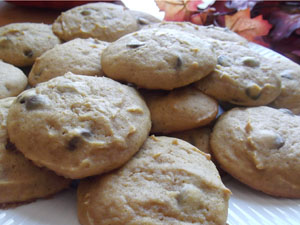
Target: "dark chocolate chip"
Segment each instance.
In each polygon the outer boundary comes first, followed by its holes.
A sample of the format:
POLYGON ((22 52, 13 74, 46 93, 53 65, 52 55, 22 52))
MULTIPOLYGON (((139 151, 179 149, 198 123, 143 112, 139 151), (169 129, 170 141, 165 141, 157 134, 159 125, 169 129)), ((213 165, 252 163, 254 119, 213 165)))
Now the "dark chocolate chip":
POLYGON ((177 70, 179 70, 181 68, 183 63, 182 62, 181 58, 179 57, 177 57, 175 68, 177 70))
POLYGON ((67 147, 70 151, 74 151, 78 146, 79 142, 80 144, 81 138, 79 136, 75 136, 73 137, 68 141, 68 145, 67 147))
POLYGON ((92 136, 92 133, 90 131, 86 130, 85 130, 81 132, 81 135, 86 138, 88 138, 92 136))
POLYGON ((285 143, 284 137, 283 139, 280 135, 278 135, 275 140, 275 147, 276 149, 280 149, 285 143))
POLYGON ((91 12, 87 10, 84 10, 80 12, 81 15, 86 16, 91 15, 91 12))
POLYGON ((26 50, 23 52, 26 57, 31 58, 33 57, 33 51, 31 50, 26 50))
POLYGON ((291 74, 282 74, 281 77, 286 79, 293 80, 293 78, 291 74))
POLYGON ((130 48, 134 48, 132 49, 138 48, 146 44, 144 43, 134 43, 130 44, 125 45, 130 48))
POLYGON ((41 107, 42 105, 43 107, 43 103, 44 103, 41 97, 39 96, 33 95, 35 96, 29 96, 26 98, 25 99, 25 106, 27 110, 33 110, 41 107))
POLYGON ((143 25, 148 25, 149 23, 149 21, 147 19, 140 17, 137 19, 138 24, 143 25))
POLYGON ((278 110, 289 115, 294 116, 295 114, 290 110, 285 108, 281 108, 278 110))

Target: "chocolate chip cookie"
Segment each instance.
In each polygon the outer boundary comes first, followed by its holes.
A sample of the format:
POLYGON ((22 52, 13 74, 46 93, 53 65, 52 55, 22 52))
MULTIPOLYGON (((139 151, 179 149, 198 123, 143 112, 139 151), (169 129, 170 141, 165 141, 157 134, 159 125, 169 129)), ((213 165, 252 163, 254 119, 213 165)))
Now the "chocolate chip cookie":
POLYGON ((170 90, 187 85, 200 79, 206 76, 215 68, 216 62, 216 57, 210 44, 190 33, 171 29, 164 29, 155 28, 151 29, 145 29, 129 34, 110 44, 103 52, 101 60, 103 69, 106 75, 117 80, 133 83, 140 87, 151 89, 157 89, 170 90))
POLYGON ((60 191, 68 187, 70 180, 64 178, 56 175, 55 173, 44 168, 40 168, 36 166, 19 152, 15 145, 11 143, 7 133, 7 126, 6 128, 8 110, 12 103, 17 98, 13 97, 0 99, 0 177, 0 207, 5 206, 8 204, 27 201, 26 202, 39 198, 47 197, 60 191))
POLYGON ((38 23, 13 23, 0 27, 0 59, 6 62, 20 67, 25 66, 31 66, 34 62, 36 58, 46 51, 54 47, 55 45, 60 43, 59 38, 53 34, 51 25, 49 25, 38 23))
POLYGON ((121 166, 135 154, 148 136, 151 124, 149 111, 144 101, 134 88, 124 85, 105 77, 97 77, 78 75, 67 73, 66 75, 54 78, 20 94, 9 110, 8 121, 8 130, 11 141, 27 157, 39 165, 44 166, 63 176, 76 179, 103 173, 121 166))
POLYGON ((100 40, 111 42, 116 40, 122 36, 126 34, 130 33, 139 29, 136 19, 124 6, 108 3, 99 2, 97 3, 91 3, 76 7, 62 13, 56 20, 53 25, 53 30, 56 35, 65 41, 77 38, 90 38, 88 37, 96 38, 100 40))
POLYGON ((100 63, 102 50, 109 44, 106 42, 91 38, 85 39, 78 38, 60 45, 56 45, 54 48, 46 52, 36 60, 29 74, 29 82, 31 86, 35 86, 38 83, 46 81, 58 76, 61 76, 68 72, 85 75, 98 76, 104 76, 100 63))
POLYGON ((300 129, 300 117, 295 115, 286 109, 280 110, 265 106, 245 108, 236 108, 229 111, 222 115, 215 125, 211 138, 211 147, 216 159, 224 170, 242 182, 253 188, 271 195, 283 197, 296 198, 300 198, 300 143, 299 139, 300 129))
POLYGON ((139 152, 122 168, 110 174, 101 177, 97 177, 80 182, 78 193, 78 215, 80 223, 84 225, 100 225, 145 224, 170 224, 174 225, 191 224, 214 224, 225 225, 227 220, 228 202, 231 192, 224 186, 214 165, 210 160, 209 156, 188 143, 179 139, 166 137, 157 137, 151 136, 145 143, 139 152))

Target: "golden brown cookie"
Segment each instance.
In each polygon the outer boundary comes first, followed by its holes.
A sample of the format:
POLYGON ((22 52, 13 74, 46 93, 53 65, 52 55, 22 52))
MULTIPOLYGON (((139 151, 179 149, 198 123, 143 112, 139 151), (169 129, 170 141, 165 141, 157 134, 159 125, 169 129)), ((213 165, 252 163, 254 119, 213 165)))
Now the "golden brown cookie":
POLYGON ((210 44, 192 34, 185 32, 172 29, 164 29, 155 28, 151 29, 145 29, 129 34, 110 44, 103 52, 101 60, 103 70, 107 76, 117 80, 133 83, 141 87, 149 89, 156 89, 171 90, 175 88, 184 86, 196 81, 204 77, 215 68, 216 62, 216 57, 210 44))
POLYGON ((3 98, 16 96, 26 88, 27 84, 27 78, 23 71, 16 67, 10 64, 6 63, 1 60, 0 61, 0 98, 3 98))
POLYGON ((7 132, 6 122, 8 111, 10 106, 15 99, 14 97, 0 99, 0 194, 0 206, 10 203, 29 201, 39 198, 47 197, 60 191, 68 187, 70 180, 58 176, 53 172, 43 168, 36 167, 32 162, 25 158, 9 140, 7 132))
POLYGON ((208 127, 199 127, 201 128, 197 128, 189 130, 174 133, 170 133, 169 136, 178 138, 183 140, 193 145, 199 149, 200 150, 206 153, 211 154, 210 143, 210 139, 211 129, 208 127))
POLYGON ((269 104, 271 102, 281 93, 281 82, 277 75, 277 70, 272 65, 267 58, 264 57, 242 44, 233 42, 227 42, 215 41, 210 43, 217 47, 215 49, 218 59, 217 58, 218 63, 214 71, 206 77, 195 83, 195 86, 206 94, 212 96, 218 100, 232 103, 233 104, 247 106, 256 106, 269 104))
POLYGON ((224 186, 214 165, 210 160, 209 156, 188 143, 179 139, 166 137, 157 137, 151 136, 145 143, 141 149, 124 167, 110 174, 89 179, 81 182, 78 191, 78 216, 79 220, 82 225, 122 225, 129 224, 133 225, 144 224, 158 225, 169 224, 175 225, 190 224, 225 225, 227 220, 228 200, 231 192, 224 186))
POLYGON ((145 94, 145 100, 150 111, 151 115, 152 124, 151 133, 170 133, 178 131, 182 131, 206 125, 208 124, 216 118, 218 111, 218 105, 216 101, 212 98, 204 94, 200 91, 193 87, 188 86, 183 88, 173 90, 169 92, 152 92, 145 94))
POLYGON ((299 139, 300 129, 300 117, 295 115, 288 110, 278 110, 270 107, 260 106, 261 107, 243 108, 236 108, 229 111, 222 115, 215 125, 211 138, 211 147, 216 159, 224 170, 242 182, 253 188, 274 196, 294 198, 300 198, 300 143, 299 139))
POLYGON ((76 7, 62 13, 56 20, 53 25, 53 30, 56 35, 65 41, 77 38, 90 38, 88 37, 96 38, 100 40, 111 42, 116 40, 124 35, 132 32, 138 30, 138 25, 134 16, 124 6, 108 3, 99 2, 97 3, 91 3, 76 7))
POLYGON ((106 42, 101 41, 92 38, 84 39, 77 38, 63 44, 55 46, 54 48, 46 52, 36 60, 29 74, 29 82, 31 86, 35 86, 38 83, 46 81, 58 76, 61 76, 68 72, 85 75, 98 76, 104 76, 100 63, 102 50, 109 44, 106 42))
POLYGON ((277 72, 281 80, 281 92, 279 96, 269 105, 276 108, 286 108, 290 110, 294 113, 298 115, 300 114, 300 101, 299 103, 300 95, 300 65, 295 63, 289 59, 282 56, 280 57, 275 57, 270 60, 271 65, 279 72, 277 72))
POLYGON ((135 89, 122 84, 105 77, 97 77, 78 75, 67 73, 66 75, 54 78, 20 94, 10 109, 8 117, 8 130, 11 140, 24 155, 39 165, 44 166, 66 177, 75 178, 81 178, 106 172, 121 166, 135 154, 148 136, 151 124, 149 111, 145 103, 135 89))
POLYGON ((232 42, 245 43, 249 42, 244 38, 236 33, 232 31, 227 28, 219 27, 212 25, 207 26, 197 25, 190 22, 179 22, 167 21, 163 21, 159 23, 154 23, 147 26, 142 27, 146 29, 153 28, 161 28, 174 29, 176 30, 188 32, 193 34, 203 39, 205 39, 210 40, 208 39, 216 40, 232 42))
POLYGON ((60 40, 53 34, 51 25, 49 25, 38 23, 13 23, 0 27, 0 59, 8 63, 12 64, 16 66, 31 66, 34 62, 36 58, 46 51, 52 48, 56 45, 60 43, 60 40))

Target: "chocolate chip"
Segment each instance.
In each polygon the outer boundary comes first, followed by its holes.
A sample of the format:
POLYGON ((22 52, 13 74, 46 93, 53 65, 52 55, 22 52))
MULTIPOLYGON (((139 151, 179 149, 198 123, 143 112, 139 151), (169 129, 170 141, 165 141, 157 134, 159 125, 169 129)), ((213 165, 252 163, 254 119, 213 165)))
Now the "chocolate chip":
POLYGON ((289 115, 294 116, 295 114, 290 110, 285 108, 281 108, 278 110, 289 115))
POLYGON ((43 107, 44 102, 40 96, 34 95, 33 96, 29 96, 25 98, 25 106, 27 110, 33 110, 41 107, 42 105, 43 107))
POLYGON ((80 12, 81 15, 86 16, 91 15, 91 12, 87 10, 84 10, 80 12))
POLYGON ((81 138, 79 136, 75 136, 73 137, 68 141, 68 145, 67 147, 70 151, 74 151, 78 146, 79 142, 80 144, 81 138))
POLYGON ((175 68, 177 70, 179 70, 181 68, 183 63, 182 62, 181 58, 179 57, 177 57, 175 68))
POLYGON ((81 133, 82 136, 86 138, 88 138, 92 136, 92 133, 91 132, 87 130, 83 130, 81 133))
POLYGON ((275 147, 276 149, 280 149, 285 143, 284 137, 283 139, 280 135, 278 135, 275 140, 275 147))
POLYGON ((127 44, 126 46, 133 49, 138 48, 146 44, 144 43, 130 43, 132 44, 127 44))
POLYGON ((137 19, 138 24, 143 25, 148 25, 149 23, 149 21, 147 19, 140 17, 137 19))
POLYGON ((246 95, 250 98, 254 100, 257 100, 261 95, 262 91, 261 90, 263 89, 256 84, 251 84, 253 85, 248 86, 245 91, 246 95))
POLYGON ((26 57, 31 58, 33 57, 33 51, 31 50, 26 50, 23 52, 26 57))
POLYGON ((222 66, 226 67, 230 66, 230 61, 228 57, 223 55, 219 55, 221 56, 218 56, 217 61, 218 64, 222 66))
POLYGON ((253 57, 244 57, 243 56, 242 61, 245 66, 252 67, 258 67, 260 64, 260 62, 256 59, 253 57))
POLYGON ((10 141, 8 138, 5 146, 6 151, 7 150, 13 151, 17 151, 17 149, 15 145, 11 142, 10 141))

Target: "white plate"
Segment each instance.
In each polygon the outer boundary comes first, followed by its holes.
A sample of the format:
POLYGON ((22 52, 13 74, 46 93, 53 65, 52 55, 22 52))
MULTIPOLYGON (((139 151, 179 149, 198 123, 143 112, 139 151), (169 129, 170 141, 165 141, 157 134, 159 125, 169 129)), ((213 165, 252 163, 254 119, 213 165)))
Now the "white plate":
MULTIPOLYGON (((240 183, 227 175, 224 179, 225 185, 231 190, 233 194, 230 200, 229 204, 228 225, 300 225, 300 199, 296 200, 279 198, 275 198, 253 190, 240 183)), ((62 192, 50 199, 39 200, 30 204, 20 206, 14 209, 4 210, 0 210, 0 225, 79 225, 76 213, 76 193, 75 189, 62 192)), ((163 13, 159 12, 153 0, 143 0, 142 5, 140 0, 122 0, 129 8, 150 13, 159 18, 163 19, 163 13)), ((265 48, 251 43, 250 47, 260 53, 269 57, 278 56, 278 54, 265 48)))

